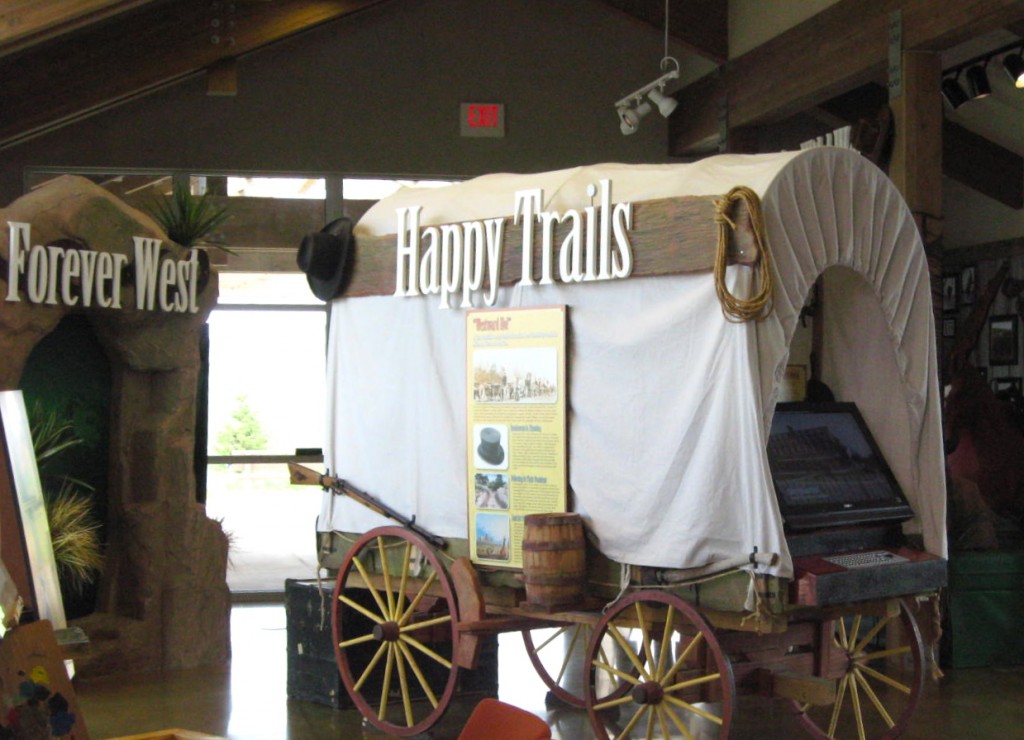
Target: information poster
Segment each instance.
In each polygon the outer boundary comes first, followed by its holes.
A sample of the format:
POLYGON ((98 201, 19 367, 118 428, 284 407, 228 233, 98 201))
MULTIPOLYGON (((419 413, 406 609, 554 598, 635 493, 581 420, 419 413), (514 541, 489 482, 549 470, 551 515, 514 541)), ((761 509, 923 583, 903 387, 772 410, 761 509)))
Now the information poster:
POLYGON ((471 558, 475 563, 521 569, 524 519, 527 514, 565 512, 567 503, 566 428, 566 310, 564 306, 545 308, 468 311, 467 316, 467 484, 471 558))

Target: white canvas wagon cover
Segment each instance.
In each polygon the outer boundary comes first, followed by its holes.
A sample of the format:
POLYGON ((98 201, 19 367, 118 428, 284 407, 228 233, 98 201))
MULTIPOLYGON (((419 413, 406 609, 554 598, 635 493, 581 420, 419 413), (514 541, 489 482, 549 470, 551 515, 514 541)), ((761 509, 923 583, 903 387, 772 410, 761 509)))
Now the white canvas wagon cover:
MULTIPOLYGON (((564 210, 590 204, 586 186, 608 178, 616 203, 692 195, 723 195, 736 185, 748 186, 761 197, 775 284, 774 310, 764 320, 735 323, 723 316, 711 272, 574 284, 511 286, 500 289, 495 307, 569 306, 569 479, 572 498, 603 554, 619 562, 669 568, 715 566, 757 551, 781 555, 773 573, 787 577, 793 572, 766 457, 766 440, 800 311, 816 279, 831 267, 825 278, 825 326, 821 376, 840 400, 856 402, 915 511, 905 530, 922 534, 926 551, 945 557, 945 491, 937 365, 928 267, 913 217, 888 177, 852 150, 823 148, 770 155, 725 155, 681 165, 596 165, 545 173, 487 175, 439 190, 403 190, 375 205, 356 226, 356 236, 396 233, 396 209, 420 205, 422 226, 510 216, 515 191, 542 187, 545 209, 564 210)), ((329 401, 325 461, 330 472, 373 494, 439 536, 467 538, 465 316, 460 309, 440 310, 437 295, 411 298, 387 295, 336 299, 331 308, 328 368, 329 401)), ((359 504, 327 494, 318 529, 360 532, 388 522, 359 504)), ((727 284, 741 298, 751 290, 755 270, 735 264, 727 269, 727 284)))

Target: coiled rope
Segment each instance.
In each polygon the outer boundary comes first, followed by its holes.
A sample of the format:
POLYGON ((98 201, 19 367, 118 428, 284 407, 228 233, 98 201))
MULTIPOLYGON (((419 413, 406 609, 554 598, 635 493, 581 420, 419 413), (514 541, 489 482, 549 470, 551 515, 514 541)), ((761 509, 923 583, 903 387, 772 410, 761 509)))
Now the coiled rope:
POLYGON ((767 247, 763 214, 759 197, 753 190, 744 186, 733 187, 724 197, 715 199, 715 221, 718 226, 718 240, 714 268, 715 288, 724 314, 729 321, 738 322, 763 319, 772 311, 774 288, 771 266, 771 257, 767 247), (743 200, 749 211, 754 240, 758 251, 759 271, 757 278, 758 291, 748 299, 740 299, 730 293, 725 281, 730 230, 735 231, 737 227, 729 215, 735 202, 743 200))

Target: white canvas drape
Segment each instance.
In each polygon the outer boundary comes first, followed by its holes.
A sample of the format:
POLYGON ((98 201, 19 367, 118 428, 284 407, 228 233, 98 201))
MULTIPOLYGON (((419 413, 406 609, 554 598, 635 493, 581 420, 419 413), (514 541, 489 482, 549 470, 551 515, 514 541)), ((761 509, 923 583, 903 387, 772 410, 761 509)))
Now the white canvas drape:
MULTIPOLYGON (((397 207, 421 205, 423 225, 509 215, 515 190, 543 187, 546 209, 563 210, 589 204, 585 186, 610 178, 616 203, 684 195, 724 194, 735 185, 747 185, 761 196, 776 278, 776 310, 764 321, 735 324, 723 318, 710 272, 577 285, 517 286, 499 291, 498 307, 567 304, 570 327, 569 470, 573 499, 604 554, 620 562, 663 567, 701 567, 758 552, 781 555, 775 574, 790 575, 791 566, 765 455, 765 441, 799 311, 817 276, 832 267, 826 277, 824 377, 840 399, 856 401, 918 515, 907 528, 922 533, 928 551, 945 556, 945 499, 935 347, 927 264, 913 220, 889 179, 854 151, 826 148, 774 155, 726 155, 687 165, 600 165, 534 175, 490 175, 437 191, 402 191, 372 208, 357 226, 356 233, 393 234, 397 207)), ((331 309, 326 460, 331 472, 374 494, 441 536, 467 537, 465 361, 464 313, 437 309, 437 298, 378 297, 335 300, 331 309)), ((326 496, 319 528, 363 532, 385 521, 356 503, 326 496)), ((750 289, 752 270, 731 266, 726 279, 738 296, 750 289)))

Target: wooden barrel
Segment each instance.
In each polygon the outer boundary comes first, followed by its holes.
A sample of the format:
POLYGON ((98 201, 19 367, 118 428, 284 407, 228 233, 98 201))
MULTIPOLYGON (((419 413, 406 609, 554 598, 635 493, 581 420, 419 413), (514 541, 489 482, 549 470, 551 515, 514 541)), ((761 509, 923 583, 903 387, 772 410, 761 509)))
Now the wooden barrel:
POLYGON ((523 543, 523 573, 527 602, 546 607, 568 607, 582 604, 584 598, 586 573, 585 562, 585 546, 582 518, 576 513, 529 514, 524 518, 525 525, 523 543))

